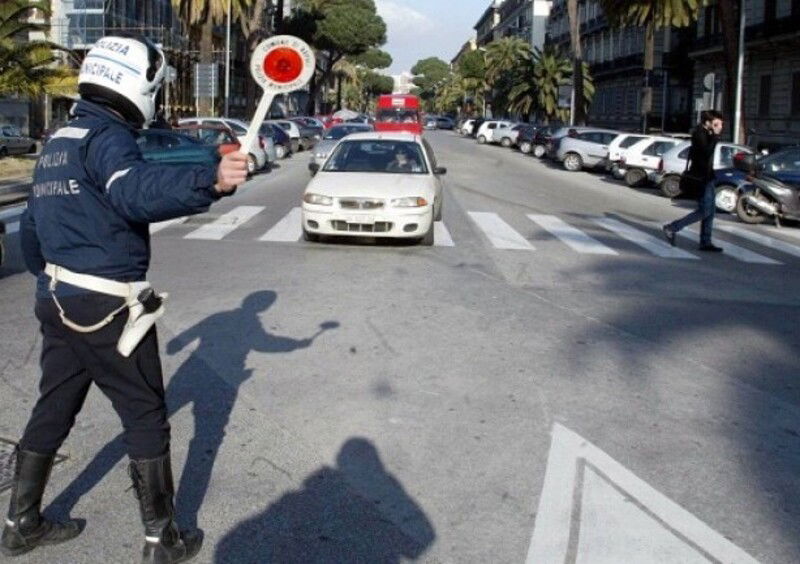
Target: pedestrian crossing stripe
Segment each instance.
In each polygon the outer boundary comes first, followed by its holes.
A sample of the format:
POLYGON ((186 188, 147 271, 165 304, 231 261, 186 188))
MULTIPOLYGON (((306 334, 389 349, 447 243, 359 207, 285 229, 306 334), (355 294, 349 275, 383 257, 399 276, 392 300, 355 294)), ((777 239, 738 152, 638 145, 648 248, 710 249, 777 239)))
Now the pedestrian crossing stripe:
POLYGON ((522 250, 531 251, 535 250, 534 246, 495 213, 483 212, 468 212, 468 214, 489 240, 495 248, 506 250, 522 250))
MULTIPOLYGON (((635 226, 614 218, 602 216, 588 216, 588 221, 657 257, 684 260, 696 260, 700 257, 688 250, 671 246, 661 237, 659 224, 649 222, 635 226)), ((581 229, 570 224, 556 215, 538 214, 526 214, 529 220, 578 254, 618 256, 620 252, 581 229)), ((496 213, 475 211, 468 211, 467 215, 494 248, 502 250, 535 251, 534 245, 496 213)), ((221 240, 266 209, 262 206, 239 206, 207 224, 195 229, 182 238, 204 240, 221 240)), ((800 258, 800 246, 764 234, 766 230, 756 231, 720 222, 714 228, 724 233, 762 246, 774 251, 800 258)), ((302 238, 301 207, 294 207, 271 228, 257 239, 263 242, 297 242, 302 238)), ((717 239, 717 243, 725 249, 725 254, 730 258, 751 264, 778 265, 782 262, 730 242, 717 239)), ((434 245, 440 247, 455 247, 456 243, 444 222, 434 222, 434 245)), ((151 224, 150 231, 154 234, 185 224, 189 218, 184 217, 151 224)), ((690 228, 680 233, 681 238, 697 241, 697 229, 690 228)), ((786 234, 800 238, 800 234, 781 231, 786 234)), ((18 228, 13 224, 7 224, 7 227, 18 228)))
POLYGON ((537 224, 577 252, 586 254, 617 255, 617 252, 584 232, 568 224, 556 216, 546 215, 528 214, 528 218, 537 224))
POLYGON ((188 234, 183 238, 190 239, 213 240, 220 240, 240 226, 244 224, 266 208, 262 206, 239 206, 224 214, 209 224, 204 225, 188 234))

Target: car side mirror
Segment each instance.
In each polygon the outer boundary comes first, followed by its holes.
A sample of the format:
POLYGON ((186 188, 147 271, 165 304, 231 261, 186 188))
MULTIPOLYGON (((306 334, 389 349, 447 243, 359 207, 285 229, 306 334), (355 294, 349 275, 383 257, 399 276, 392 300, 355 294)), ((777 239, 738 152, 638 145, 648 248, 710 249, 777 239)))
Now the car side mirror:
POLYGON ((447 167, 443 167, 439 166, 441 167, 436 167, 434 170, 434 174, 437 175, 446 175, 447 173, 447 167))
POLYGON ((757 169, 757 163, 754 155, 742 153, 739 153, 734 156, 734 166, 736 169, 751 175, 754 174, 757 169))
POLYGON ((318 163, 314 162, 313 163, 309 163, 308 168, 312 176, 317 174, 318 173, 320 169, 320 165, 318 163))

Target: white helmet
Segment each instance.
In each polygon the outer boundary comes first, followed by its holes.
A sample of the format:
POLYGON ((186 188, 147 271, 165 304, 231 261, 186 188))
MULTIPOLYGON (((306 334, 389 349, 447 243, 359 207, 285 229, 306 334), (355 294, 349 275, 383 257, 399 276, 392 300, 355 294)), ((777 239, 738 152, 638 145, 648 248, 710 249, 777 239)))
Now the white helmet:
POLYGON ((166 64, 163 52, 152 42, 144 36, 125 32, 119 33, 100 38, 88 52, 80 69, 78 88, 82 99, 106 105, 120 113, 125 119, 137 127, 141 127, 152 120, 155 114, 156 96, 164 77, 166 64))

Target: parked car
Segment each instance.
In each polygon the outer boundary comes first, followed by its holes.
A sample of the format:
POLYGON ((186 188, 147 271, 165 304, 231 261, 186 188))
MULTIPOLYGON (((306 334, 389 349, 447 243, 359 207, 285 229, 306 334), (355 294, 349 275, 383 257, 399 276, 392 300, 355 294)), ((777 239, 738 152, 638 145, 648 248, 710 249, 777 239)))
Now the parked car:
POLYGON ((494 134, 495 130, 499 128, 502 130, 509 128, 514 124, 508 121, 489 120, 482 123, 479 127, 476 134, 476 139, 479 144, 482 144, 496 142, 494 134))
POLYGON ((36 142, 33 138, 23 135, 17 127, 12 125, 2 125, 0 128, 0 158, 13 154, 36 153, 37 147, 36 142))
MULTIPOLYGON (((738 190, 744 182, 744 174, 733 167, 733 157, 739 153, 753 154, 753 149, 748 147, 728 142, 721 142, 716 145, 713 165, 715 172, 716 198, 716 205, 719 210, 731 213, 735 213, 738 196, 738 190)), ((657 186, 665 196, 672 198, 680 195, 679 183, 681 174, 685 171, 691 143, 690 141, 683 141, 670 150, 663 154, 658 170, 648 176, 649 180, 657 186)))
POLYGON ((515 144, 519 151, 525 154, 530 154, 533 150, 533 144, 538 126, 531 124, 522 124, 517 134, 517 138, 515 144))
MULTIPOLYGON (((248 173, 253 174, 259 170, 265 168, 268 164, 277 160, 277 156, 274 144, 271 138, 259 135, 248 149, 249 156, 248 163, 248 173)), ((197 124, 208 125, 224 125, 230 128, 237 135, 237 140, 241 143, 247 132, 248 124, 240 120, 230 118, 208 117, 194 117, 179 120, 179 125, 197 124)))
POLYGON ((351 124, 345 123, 333 127, 327 130, 321 141, 314 148, 312 152, 311 163, 315 163, 322 165, 330 153, 340 140, 353 133, 369 132, 373 130, 373 126, 366 124, 351 124))
POLYGON ((207 144, 195 137, 171 130, 153 129, 139 131, 137 142, 145 161, 163 164, 193 164, 216 165, 221 157, 217 145, 207 144))
POLYGON ((459 134, 466 136, 472 134, 473 129, 476 119, 467 119, 463 121, 463 122, 459 130, 459 134))
MULTIPOLYGON (((190 125, 180 125, 171 131, 193 137, 203 143, 209 145, 213 145, 217 147, 218 153, 222 156, 231 152, 239 150, 241 145, 237 139, 235 134, 229 127, 222 125, 211 125, 194 124, 190 125)), ((171 130, 152 130, 155 131, 169 131, 171 130)))
POLYGON ((444 116, 439 116, 441 117, 436 118, 437 124, 437 129, 448 130, 452 130, 455 128, 455 124, 454 120, 448 117, 444 116))
POLYGON ((306 150, 310 149, 320 141, 325 127, 314 118, 306 117, 290 117, 289 120, 297 124, 299 128, 301 143, 304 149, 306 150))
POLYGON ((587 128, 570 128, 568 134, 554 139, 554 154, 557 161, 562 162, 565 169, 572 172, 578 171, 587 168, 593 168, 603 165, 608 156, 608 147, 620 133, 612 130, 587 128))
POLYGON ((423 129, 430 130, 434 130, 438 128, 438 122, 436 116, 428 116, 423 118, 423 129))
POLYGON ((478 132, 483 124, 486 120, 483 118, 476 118, 473 123, 472 127, 469 133, 469 137, 476 138, 478 133, 478 132))
POLYGON ((651 136, 643 139, 626 149, 619 163, 618 170, 624 171, 624 178, 627 185, 633 187, 642 186, 648 179, 648 175, 658 170, 662 155, 682 142, 678 139, 667 137, 651 136))
POLYGON ((267 123, 280 127, 289 135, 290 139, 291 151, 294 153, 298 152, 304 148, 301 137, 300 128, 297 124, 289 120, 268 120, 267 123))
POLYGON ((304 240, 317 241, 323 236, 384 237, 414 239, 426 247, 434 244, 434 222, 442 220, 443 188, 442 177, 447 170, 438 166, 431 147, 420 135, 404 132, 379 132, 355 133, 338 143, 330 156, 321 167, 316 164, 309 164, 313 177, 303 193, 301 218, 304 240))
POLYGON ((492 136, 492 143, 498 143, 504 147, 508 148, 516 144, 520 129, 523 127, 523 124, 517 124, 513 123, 506 126, 499 127, 494 130, 492 136))
POLYGON ((609 154, 605 164, 606 170, 612 173, 616 178, 622 178, 624 173, 620 175, 618 171, 619 162, 623 157, 627 149, 642 140, 648 138, 647 135, 639 133, 622 133, 609 144, 609 154))
POLYGON ((540 158, 547 156, 548 150, 552 144, 555 133, 561 129, 559 126, 551 125, 540 127, 538 127, 535 132, 532 141, 532 152, 535 157, 540 158))
POLYGON ((291 154, 291 140, 287 132, 276 125, 268 123, 262 123, 259 133, 264 136, 271 138, 276 152, 276 158, 279 160, 286 158, 291 154))

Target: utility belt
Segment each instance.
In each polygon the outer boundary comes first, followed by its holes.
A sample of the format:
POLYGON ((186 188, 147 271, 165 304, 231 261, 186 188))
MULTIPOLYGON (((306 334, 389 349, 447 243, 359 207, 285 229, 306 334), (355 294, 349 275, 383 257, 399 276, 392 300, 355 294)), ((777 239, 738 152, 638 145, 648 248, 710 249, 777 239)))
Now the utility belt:
POLYGON ((63 267, 48 263, 44 271, 50 278, 49 290, 63 322, 68 328, 80 333, 90 333, 98 331, 111 323, 115 317, 127 308, 129 312, 129 317, 118 341, 117 350, 121 355, 128 357, 159 318, 163 315, 165 310, 164 303, 168 297, 167 293, 156 294, 148 281, 140 282, 123 283, 95 276, 73 272, 63 267), (77 324, 68 318, 56 295, 55 290, 59 282, 95 292, 125 299, 124 303, 99 322, 88 326, 77 324))

